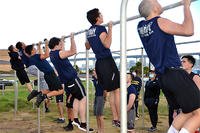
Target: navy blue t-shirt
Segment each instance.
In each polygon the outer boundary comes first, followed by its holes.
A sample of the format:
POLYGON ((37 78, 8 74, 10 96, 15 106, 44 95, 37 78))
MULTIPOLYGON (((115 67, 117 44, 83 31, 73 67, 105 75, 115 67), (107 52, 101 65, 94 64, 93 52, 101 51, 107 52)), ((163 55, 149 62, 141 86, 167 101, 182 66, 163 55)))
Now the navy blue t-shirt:
MULTIPOLYGON (((127 89, 127 103, 128 105, 130 95, 133 94, 136 96, 137 95, 137 91, 135 87, 133 87, 135 86, 131 84, 127 89)), ((134 106, 134 104, 132 108, 133 110, 134 106)))
POLYGON ((48 74, 52 72, 53 71, 55 71, 53 69, 47 60, 45 59, 41 60, 43 59, 40 59, 40 54, 36 54, 30 57, 30 62, 34 65, 41 71, 45 74, 48 74))
POLYGON ((21 58, 23 63, 25 64, 26 68, 27 68, 32 65, 34 65, 29 61, 29 57, 26 56, 23 50, 21 50, 20 49, 19 54, 21 58))
POLYGON ((104 91, 102 86, 99 84, 98 80, 94 77, 92 77, 93 84, 95 88, 95 96, 103 96, 103 91, 104 91))
POLYGON ((163 32, 160 28, 157 22, 157 19, 160 17, 155 17, 151 19, 146 21, 144 20, 140 21, 137 28, 138 30, 139 35, 146 52, 150 60, 150 61, 154 66, 157 74, 162 73, 160 74, 164 73, 165 69, 168 68, 174 67, 177 68, 181 66, 180 58, 179 57, 175 43, 173 35, 163 32))
POLYGON ((60 78, 62 84, 64 84, 69 81, 74 80, 76 77, 77 79, 77 73, 75 69, 73 67, 68 59, 69 58, 61 59, 59 55, 59 50, 55 50, 57 51, 51 51, 50 54, 50 59, 57 71, 60 78))
POLYGON ((20 57, 18 53, 16 52, 10 52, 8 53, 10 57, 10 60, 11 68, 15 70, 19 70, 24 69, 24 65, 22 61, 19 57, 20 57))
POLYGON ((107 32, 107 31, 105 27, 100 25, 95 25, 91 26, 87 32, 87 39, 93 51, 94 52, 97 59, 102 59, 107 57, 111 57, 112 56, 109 48, 105 48, 102 42, 101 43, 100 34, 104 32, 108 33, 107 32))

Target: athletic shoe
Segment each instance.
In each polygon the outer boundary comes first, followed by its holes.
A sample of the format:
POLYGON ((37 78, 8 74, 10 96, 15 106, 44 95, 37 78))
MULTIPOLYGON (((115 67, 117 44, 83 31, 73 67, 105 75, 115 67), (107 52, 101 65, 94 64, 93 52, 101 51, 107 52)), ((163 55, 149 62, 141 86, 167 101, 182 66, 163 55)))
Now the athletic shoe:
POLYGON ((134 127, 132 126, 128 126, 127 131, 133 131, 134 129, 134 127))
POLYGON ((37 96, 37 99, 35 105, 39 108, 40 105, 42 101, 45 101, 43 100, 47 97, 44 93, 44 95, 41 93, 40 92, 37 96))
POLYGON ((78 119, 73 119, 75 120, 71 123, 74 125, 78 127, 79 129, 80 123, 78 119))
POLYGON ((73 125, 71 124, 66 125, 68 126, 63 127, 65 131, 72 131, 73 129, 73 125))
POLYGON ((112 120, 112 126, 120 128, 120 121, 116 120, 112 120))
POLYGON ((54 120, 55 122, 60 123, 65 123, 65 119, 63 118, 56 118, 58 119, 54 120))
MULTIPOLYGON (((78 128, 83 131, 86 132, 87 131, 87 127, 86 123, 81 123, 79 127, 78 128)), ((95 129, 89 128, 89 132, 94 132, 94 130, 95 129)))
POLYGON ((150 132, 153 132, 157 130, 157 128, 155 127, 151 127, 147 130, 150 132))
POLYGON ((39 93, 41 93, 36 90, 32 90, 32 91, 27 97, 28 102, 29 101, 38 95, 39 93))

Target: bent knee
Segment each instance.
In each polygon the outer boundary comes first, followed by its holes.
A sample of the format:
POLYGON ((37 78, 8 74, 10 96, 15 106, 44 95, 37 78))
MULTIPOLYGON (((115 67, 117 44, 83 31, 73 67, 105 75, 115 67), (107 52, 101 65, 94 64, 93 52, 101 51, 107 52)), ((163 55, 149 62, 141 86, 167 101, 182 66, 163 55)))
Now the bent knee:
POLYGON ((200 119, 200 108, 197 109, 192 112, 193 116, 194 115, 199 117, 200 119))

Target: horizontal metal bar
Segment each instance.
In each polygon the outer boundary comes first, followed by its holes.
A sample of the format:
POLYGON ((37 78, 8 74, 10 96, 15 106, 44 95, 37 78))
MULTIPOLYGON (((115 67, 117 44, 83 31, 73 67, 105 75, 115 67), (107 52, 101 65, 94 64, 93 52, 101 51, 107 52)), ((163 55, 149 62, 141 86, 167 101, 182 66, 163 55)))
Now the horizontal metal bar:
MULTIPOLYGON (((179 6, 183 5, 182 2, 182 1, 168 5, 164 7, 163 6, 163 11, 169 10, 170 9, 175 8, 179 6)), ((128 21, 134 20, 140 18, 142 17, 139 15, 138 15, 131 17, 127 18, 127 22, 128 21)), ((83 30, 80 31, 75 33, 74 35, 77 35, 83 33, 87 31, 87 29, 83 30)), ((116 21, 115 22, 114 20, 113 25, 116 25, 120 23, 120 20, 116 21)), ((64 37, 65 39, 70 37, 70 35, 64 37)), ((109 25, 107 24, 102 25, 107 27, 109 25)), ((197 1, 199 0, 191 0, 191 2, 197 1)))

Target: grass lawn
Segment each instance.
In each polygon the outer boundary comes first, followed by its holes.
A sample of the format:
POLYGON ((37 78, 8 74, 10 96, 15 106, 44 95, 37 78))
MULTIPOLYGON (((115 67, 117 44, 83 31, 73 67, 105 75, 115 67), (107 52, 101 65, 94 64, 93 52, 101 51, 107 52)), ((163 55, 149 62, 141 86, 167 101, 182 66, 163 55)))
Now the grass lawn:
MULTIPOLYGON (((28 92, 26 88, 26 86, 23 86, 19 85, 18 104, 18 110, 15 118, 14 115, 14 86, 6 87, 4 96, 0 93, 0 133, 36 133, 38 129, 37 120, 37 108, 33 107, 35 99, 32 100, 34 101, 28 102, 26 99, 28 92)), ((63 124, 58 124, 52 121, 54 120, 58 117, 58 113, 54 98, 51 102, 50 108, 50 112, 48 113, 44 113, 44 110, 42 105, 40 108, 40 119, 41 125, 40 123, 42 133, 63 133, 65 132, 63 128, 63 126, 65 126, 67 122, 63 124)), ((167 131, 168 125, 168 119, 167 114, 168 114, 166 101, 163 95, 161 93, 158 114, 159 114, 158 131, 155 132, 159 133, 163 133, 167 131)), ((136 121, 135 125, 136 131, 138 133, 146 133, 147 128, 151 126, 148 113, 145 107, 144 114, 142 117, 142 103, 140 99, 139 113, 140 111, 140 119, 136 121)), ((120 129, 111 126, 112 117, 108 101, 107 100, 105 107, 104 113, 105 127, 105 133, 116 133, 120 132, 120 129)), ((89 100, 90 114, 90 126, 95 129, 97 128, 96 125, 96 120, 94 116, 93 115, 93 108, 94 90, 91 84, 90 85, 90 96, 89 100)), ((76 128, 74 128, 76 129, 70 133, 80 133, 81 131, 76 128)), ((67 117, 66 114, 65 112, 65 117, 67 117)))

